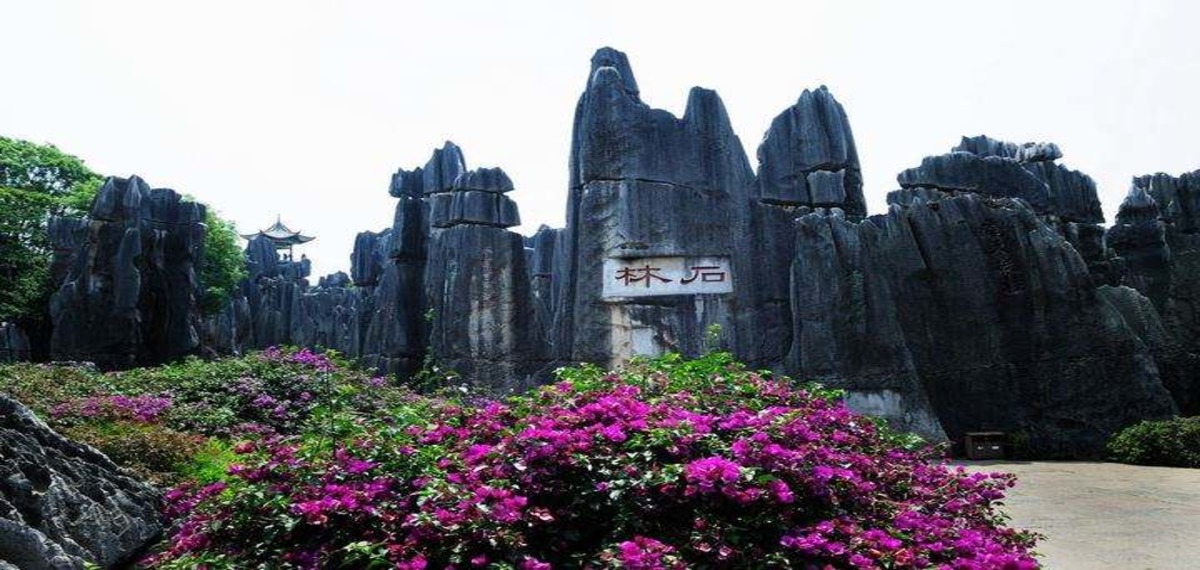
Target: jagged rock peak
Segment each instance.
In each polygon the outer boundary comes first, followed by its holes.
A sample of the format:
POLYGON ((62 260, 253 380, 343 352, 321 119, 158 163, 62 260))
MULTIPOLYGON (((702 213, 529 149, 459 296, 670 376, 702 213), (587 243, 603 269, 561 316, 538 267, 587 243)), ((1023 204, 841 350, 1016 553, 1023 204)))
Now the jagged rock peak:
POLYGON ((1172 224, 1175 230, 1186 233, 1200 233, 1200 170, 1176 176, 1160 173, 1135 177, 1133 181, 1134 186, 1145 190, 1158 204, 1162 219, 1172 224))
POLYGON ((442 148, 434 150, 432 156, 423 168, 423 193, 428 194, 449 191, 453 186, 454 181, 467 170, 465 161, 461 149, 451 141, 446 141, 442 148))
POLYGON ((774 118, 758 149, 758 197, 768 202, 817 206, 838 206, 854 217, 865 216, 865 202, 862 195, 860 166, 850 124, 844 109, 824 85, 814 90, 804 89, 796 103, 774 118))
POLYGON ((109 177, 98 191, 90 211, 90 217, 97 220, 113 221, 143 218, 159 222, 174 223, 201 222, 205 217, 205 207, 201 204, 191 201, 172 189, 162 188, 153 189, 139 176, 133 175, 128 178, 109 177))
POLYGON ((1032 205, 1039 214, 1055 216, 1069 222, 1086 223, 1102 223, 1104 218, 1094 182, 1088 175, 1053 162, 1062 152, 1051 143, 1027 143, 1021 145, 995 140, 982 135, 963 139, 950 153, 923 158, 920 166, 903 171, 896 177, 903 190, 892 193, 888 198, 903 201, 912 190, 919 188, 933 188, 949 192, 973 192, 995 197, 1020 198, 1032 205))
POLYGON ((423 170, 420 166, 412 170, 399 169, 392 177, 389 189, 389 194, 393 197, 411 196, 415 197, 419 197, 424 194, 423 177, 423 170))
POLYGON ((1160 214, 1160 210, 1155 199, 1143 187, 1133 186, 1120 206, 1117 216, 1117 224, 1132 224, 1156 221, 1160 214))
POLYGON ((591 60, 591 68, 587 87, 589 91, 596 82, 598 75, 609 75, 597 73, 604 68, 610 68, 615 71, 617 76, 626 93, 636 100, 640 100, 640 92, 626 54, 611 47, 602 47, 596 51, 591 60))
POLYGON ((707 131, 719 136, 727 134, 735 138, 732 129, 732 123, 722 100, 715 90, 699 87, 692 87, 689 93, 683 119, 687 124, 699 131, 707 131))
POLYGON ((980 156, 995 156, 1009 158, 1022 162, 1055 161, 1063 156, 1061 149, 1055 143, 1031 142, 1020 144, 994 139, 985 135, 980 135, 973 137, 962 137, 961 142, 952 151, 968 152, 980 156))
POLYGON ((458 176, 453 183, 453 189, 457 191, 479 191, 499 193, 505 193, 513 190, 514 186, 507 174, 499 167, 492 168, 480 168, 468 171, 458 176))

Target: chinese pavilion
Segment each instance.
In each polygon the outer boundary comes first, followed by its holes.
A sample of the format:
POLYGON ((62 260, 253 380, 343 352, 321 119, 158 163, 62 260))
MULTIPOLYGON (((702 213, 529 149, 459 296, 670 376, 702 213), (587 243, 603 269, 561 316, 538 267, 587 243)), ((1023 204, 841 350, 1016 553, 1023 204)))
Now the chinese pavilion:
POLYGON ((304 235, 297 231, 292 230, 282 223, 281 217, 277 217, 277 221, 273 225, 266 229, 253 234, 241 234, 242 237, 249 240, 259 237, 264 237, 272 242, 275 246, 277 251, 287 250, 286 259, 291 259, 294 246, 312 241, 316 237, 304 235))

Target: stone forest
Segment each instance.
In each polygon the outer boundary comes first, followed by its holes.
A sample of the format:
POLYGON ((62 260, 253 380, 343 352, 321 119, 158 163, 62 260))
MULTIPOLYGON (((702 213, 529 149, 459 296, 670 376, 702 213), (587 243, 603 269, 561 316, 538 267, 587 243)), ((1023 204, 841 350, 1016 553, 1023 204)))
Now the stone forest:
MULTIPOLYGON (((748 367, 836 388, 850 411, 884 419, 891 430, 915 433, 928 442, 960 442, 968 433, 999 432, 1027 458, 1102 458, 1111 435, 1137 422, 1200 414, 1200 173, 1135 175, 1114 220, 1106 221, 1093 179, 1065 164, 1063 150, 1051 142, 1008 142, 972 133, 898 174, 885 211, 869 213, 849 115, 826 87, 805 90, 769 124, 752 164, 717 92, 694 87, 682 118, 645 104, 626 54, 606 47, 595 52, 573 118, 566 226, 518 235, 520 184, 498 167, 473 167, 461 147, 446 141, 421 165, 395 171, 386 190, 395 201, 394 223, 386 229, 361 231, 352 246, 351 272, 312 277, 310 261, 291 248, 308 240, 282 223, 246 236, 246 276, 218 312, 203 313, 198 268, 206 230, 204 206, 136 177, 106 179, 84 217, 56 217, 48 223, 53 287, 44 342, 12 323, 0 328, 2 360, 88 363, 106 372, 302 347, 312 360, 331 350, 380 378, 410 379, 435 366, 477 394, 516 396, 562 380, 561 370, 586 363, 608 371, 672 354, 694 359, 720 351, 748 367)), ((120 487, 121 533, 54 526, 3 496, 22 493, 0 486, 0 568, 75 568, 87 560, 115 566, 164 529, 139 521, 141 484, 111 476, 101 495, 120 487)), ((64 471, 110 461, 47 431, 36 418, 14 411, 0 429, 31 432, 64 471)), ((660 558, 637 568, 677 567, 662 561, 685 556, 683 546, 633 540, 610 552, 660 558)), ((473 567, 504 558, 511 568, 551 568, 501 554, 499 545, 462 566, 424 551, 432 567, 473 567)), ((234 567, 326 567, 331 553, 318 549, 276 566, 255 566, 227 552, 234 567)), ((200 546, 179 538, 161 561, 177 555, 206 568, 200 546)), ((831 550, 815 557, 839 567, 876 567, 831 550)), ((804 552, 816 534, 786 534, 781 543, 804 552)), ((379 555, 398 568, 425 567, 391 549, 379 555)), ((686 478, 723 466, 689 462, 686 478)), ((1025 568, 995 561, 954 567, 1025 568)))

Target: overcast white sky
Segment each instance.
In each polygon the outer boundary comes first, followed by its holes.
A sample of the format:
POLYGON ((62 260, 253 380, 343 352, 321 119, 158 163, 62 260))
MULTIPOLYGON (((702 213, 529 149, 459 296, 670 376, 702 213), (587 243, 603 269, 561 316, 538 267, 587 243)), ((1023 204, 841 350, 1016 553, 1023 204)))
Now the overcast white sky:
POLYGON ((629 53, 645 102, 680 114, 689 86, 698 85, 718 90, 751 157, 771 118, 793 102, 803 88, 827 84, 847 109, 860 151, 869 206, 877 214, 899 171, 955 145, 961 135, 986 134, 1015 141, 1046 140, 1060 143, 1067 164, 1096 178, 1110 220, 1133 175, 1158 171, 1177 173, 1200 168, 1200 1, 835 2, 491 1, 386 2, 210 1, 205 2, 0 0, 0 135, 53 143, 105 174, 139 174, 150 183, 195 195, 248 231, 270 224, 278 212, 294 227, 319 237, 305 249, 321 273, 346 268, 355 232, 389 226, 394 202, 385 191, 393 170, 423 164, 432 148, 449 138, 463 147, 470 166, 502 166, 513 178, 526 234, 542 223, 561 225, 564 212, 571 117, 594 50, 607 44, 629 53))

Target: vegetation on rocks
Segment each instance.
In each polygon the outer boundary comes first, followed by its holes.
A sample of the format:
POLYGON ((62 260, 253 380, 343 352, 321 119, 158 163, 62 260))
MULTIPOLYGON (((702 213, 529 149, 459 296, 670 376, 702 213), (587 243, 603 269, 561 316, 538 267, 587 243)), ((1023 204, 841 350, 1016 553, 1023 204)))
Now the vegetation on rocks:
POLYGON ((102 181, 102 177, 89 169, 81 160, 50 145, 39 145, 25 141, 0 137, 0 283, 0 321, 19 322, 26 327, 39 326, 50 294, 49 271, 51 251, 46 226, 51 216, 79 214, 87 209, 102 181))
MULTIPOLYGON (((392 398, 359 399, 361 392, 346 388, 324 391, 312 412, 264 433, 217 429, 230 435, 236 459, 220 480, 187 482, 167 494, 167 514, 177 521, 163 549, 144 562, 154 568, 513 568, 859 567, 1035 568, 1034 535, 1008 528, 996 507, 1014 478, 997 474, 970 474, 942 465, 929 449, 912 451, 873 421, 850 412, 827 391, 744 369, 722 353, 691 361, 674 356, 637 363, 616 374, 588 365, 560 370, 558 382, 527 395, 496 401, 453 390, 427 396, 396 389, 392 398)), ((330 360, 326 374, 342 375, 342 367, 330 360)))
MULTIPOLYGON (((86 215, 105 177, 93 171, 79 158, 61 151, 52 145, 41 145, 22 140, 0 137, 0 281, 6 285, 0 288, 0 322, 16 322, 29 332, 41 331, 48 325, 46 309, 56 284, 50 280, 51 248, 47 227, 49 220, 56 216, 80 217, 86 215)), ((200 266, 200 277, 205 289, 201 302, 206 312, 214 313, 224 306, 237 284, 246 274, 244 257, 233 224, 219 217, 209 206, 206 222, 208 228, 204 244, 204 258, 200 266)))
POLYGON ((1145 421, 1125 429, 1118 433, 1109 441, 1108 448, 1111 456, 1114 460, 1125 463, 1141 465, 1200 468, 1200 417, 1185 417, 1158 421, 1145 421))
POLYGON ((386 409, 408 392, 389 387, 384 380, 349 367, 335 355, 318 354, 308 350, 272 348, 249 356, 212 361, 192 359, 171 365, 102 374, 89 367, 23 364, 0 367, 0 390, 26 404, 65 436, 95 446, 123 466, 159 483, 174 483, 194 477, 207 481, 220 479, 233 456, 231 440, 302 433, 307 421, 335 401, 347 413, 371 413, 386 409))

